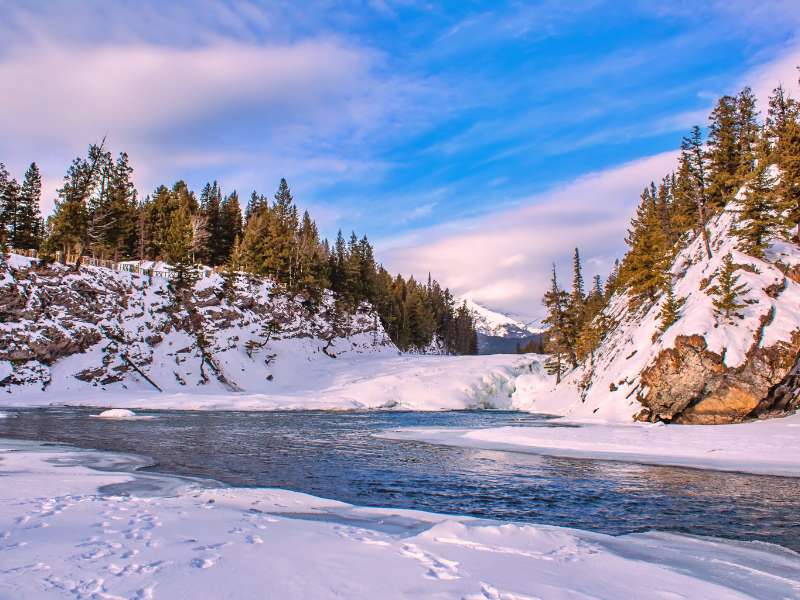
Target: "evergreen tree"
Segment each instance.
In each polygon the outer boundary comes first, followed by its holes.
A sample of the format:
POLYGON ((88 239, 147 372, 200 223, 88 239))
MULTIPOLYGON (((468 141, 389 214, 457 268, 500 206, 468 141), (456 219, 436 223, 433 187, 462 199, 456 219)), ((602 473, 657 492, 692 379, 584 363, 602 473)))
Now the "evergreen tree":
POLYGON ((740 308, 744 307, 746 303, 742 301, 742 296, 749 291, 745 283, 738 283, 739 277, 736 273, 738 266, 733 261, 732 254, 728 253, 723 259, 722 265, 717 274, 717 285, 708 288, 707 292, 712 298, 712 302, 716 314, 730 321, 735 316, 739 316, 737 312, 740 308))
POLYGON ((242 236, 243 228, 242 215, 238 198, 238 194, 235 191, 226 197, 220 207, 219 222, 219 239, 217 247, 218 251, 216 264, 221 264, 227 261, 236 239, 242 236))
POLYGON ((796 121, 798 109, 796 102, 791 98, 787 96, 782 86, 777 86, 769 100, 769 107, 765 127, 765 136, 770 146, 770 150, 774 152, 777 151, 781 139, 785 137, 786 128, 792 121, 796 121))
POLYGON ((556 383, 560 383, 561 378, 567 369, 567 362, 571 351, 569 337, 569 332, 566 312, 569 304, 569 295, 559 288, 555 266, 553 263, 550 289, 544 295, 543 304, 548 313, 542 322, 547 326, 545 349, 551 355, 545 365, 547 372, 556 376, 556 383))
POLYGON ((777 233, 779 222, 778 217, 779 207, 776 201, 775 189, 775 181, 771 174, 766 158, 764 153, 759 161, 747 185, 745 192, 737 202, 737 221, 734 231, 739 240, 739 249, 753 256, 762 257, 770 237, 777 233))
POLYGON ((696 229, 701 232, 707 256, 710 260, 712 256, 706 223, 709 217, 709 205, 707 197, 707 184, 705 160, 705 154, 703 148, 702 134, 699 127, 695 126, 688 137, 683 138, 681 146, 681 160, 686 166, 687 174, 689 178, 687 182, 690 186, 688 191, 695 205, 697 218, 696 223, 696 229))
POLYGON ((664 286, 667 276, 666 271, 671 259, 671 247, 663 228, 663 224, 657 211, 656 200, 652 195, 650 190, 646 188, 642 193, 641 202, 633 219, 626 241, 630 248, 624 259, 620 269, 620 277, 637 305, 644 301, 654 301, 664 286))
POLYGON ((737 108, 737 138, 739 162, 739 170, 737 177, 739 185, 749 177, 755 166, 761 134, 761 128, 758 122, 758 113, 756 98, 749 87, 745 87, 738 95, 736 100, 737 108))
POLYGON ((685 298, 679 298, 675 296, 673 284, 670 278, 667 284, 661 309, 658 316, 660 321, 659 331, 663 333, 680 318, 681 310, 685 302, 685 298))
POLYGON ((218 184, 215 180, 213 183, 207 182, 201 191, 200 196, 200 210, 205 222, 205 230, 207 234, 205 246, 202 253, 198 258, 211 266, 218 264, 218 260, 221 254, 219 247, 220 233, 220 192, 218 184))
POLYGON ((16 180, 12 178, 7 178, 3 187, 2 194, 2 198, 0 198, 0 207, 2 207, 2 214, 0 214, 0 223, 2 223, 7 244, 13 248, 17 248, 17 242, 19 218, 20 187, 16 180))
POLYGON ((722 96, 711 115, 708 131, 707 150, 706 154, 708 166, 708 187, 706 196, 709 207, 713 210, 721 209, 732 196, 738 185, 738 176, 741 164, 739 142, 737 134, 738 115, 736 98, 729 96, 722 96))
POLYGON ((785 124, 782 136, 778 143, 778 164, 781 170, 781 178, 778 190, 780 197, 780 208, 784 216, 786 228, 794 231, 794 239, 800 243, 800 123, 796 120, 792 119, 785 124))
POLYGON ((242 268, 242 262, 243 256, 238 235, 234 241, 234 243, 222 274, 223 284, 222 288, 223 292, 223 296, 230 305, 235 301, 236 282, 237 284, 239 273, 242 268))
POLYGON ((96 194, 101 178, 101 172, 108 164, 108 155, 104 149, 105 140, 99 145, 90 145, 86 158, 80 157, 74 159, 65 176, 63 186, 59 189, 54 211, 47 221, 50 232, 50 245, 61 249, 65 256, 72 251, 77 251, 76 268, 80 266, 82 258, 107 222, 103 213, 99 211, 103 194, 96 194), (91 208, 88 206, 92 197, 93 199, 91 208))
POLYGON ((41 219, 40 206, 42 179, 36 163, 32 163, 25 174, 23 183, 20 190, 17 211, 17 220, 14 243, 15 248, 28 249, 38 249, 41 235, 40 226, 41 219))
POLYGON ((182 297, 193 285, 197 278, 197 274, 192 257, 192 239, 193 233, 192 228, 191 215, 188 205, 183 204, 176 212, 169 227, 165 246, 166 258, 173 268, 169 284, 170 289, 177 298, 182 297))

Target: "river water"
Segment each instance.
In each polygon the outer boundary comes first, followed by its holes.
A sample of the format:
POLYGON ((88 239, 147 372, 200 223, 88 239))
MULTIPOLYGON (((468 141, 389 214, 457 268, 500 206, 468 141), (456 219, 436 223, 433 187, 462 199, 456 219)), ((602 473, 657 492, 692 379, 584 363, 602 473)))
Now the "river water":
POLYGON ((140 454, 151 458, 153 471, 210 478, 234 486, 278 487, 361 505, 406 508, 495 519, 542 523, 619 534, 653 529, 726 538, 772 542, 800 551, 800 479, 751 475, 606 461, 553 458, 519 453, 448 447, 383 439, 373 435, 390 428, 430 426, 437 427, 554 426, 550 419, 540 415, 495 411, 423 412, 219 412, 149 411, 153 419, 127 421, 92 418, 97 409, 53 408, 3 411, 9 416, 0 420, 0 437, 62 442, 81 447, 140 454))

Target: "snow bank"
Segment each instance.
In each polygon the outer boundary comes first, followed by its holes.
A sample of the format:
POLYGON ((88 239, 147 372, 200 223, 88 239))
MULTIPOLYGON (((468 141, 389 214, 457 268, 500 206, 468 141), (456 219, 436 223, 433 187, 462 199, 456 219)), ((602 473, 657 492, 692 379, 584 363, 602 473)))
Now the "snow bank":
POLYGON ((628 461, 636 463, 704 468, 718 470, 800 477, 800 414, 778 419, 731 425, 671 425, 640 423, 620 424, 603 424, 591 421, 581 423, 560 419, 552 422, 557 427, 507 427, 465 430, 422 428, 397 430, 385 433, 385 437, 450 445, 525 452, 554 456, 628 461))
MULTIPOLYGON (((798 596, 799 555, 769 544, 733 543, 653 532, 617 537, 562 528, 484 521, 403 510, 358 507, 282 490, 187 487, 168 496, 152 492, 153 475, 98 472, 81 465, 97 460, 98 454, 0 440, 0 447, 16 451, 1 453, 0 520, 3 560, 0 572, 0 597, 277 598, 435 598, 471 600, 549 598, 786 598, 798 596), (150 489, 147 498, 136 491, 137 478, 146 478, 140 489, 150 489), (116 490, 125 485, 132 495, 117 495, 116 490)), ((105 454, 106 460, 125 462, 105 454)))
MULTIPOLYGON (((231 410, 292 410, 311 409, 334 410, 377 409, 419 410, 449 410, 483 408, 520 409, 514 400, 517 376, 526 373, 533 377, 548 378, 540 363, 541 358, 533 355, 450 356, 398 355, 343 356, 334 360, 326 357, 318 361, 286 362, 286 369, 277 370, 275 380, 261 385, 270 393, 242 393, 194 390, 184 392, 148 393, 121 390, 54 394, 49 391, 33 391, 0 397, 0 406, 72 405, 138 409, 231 410)), ((73 369, 66 360, 62 368, 73 369)), ((244 372, 239 379, 246 381, 248 374, 244 372)), ((283 356, 292 356, 291 350, 283 356)))

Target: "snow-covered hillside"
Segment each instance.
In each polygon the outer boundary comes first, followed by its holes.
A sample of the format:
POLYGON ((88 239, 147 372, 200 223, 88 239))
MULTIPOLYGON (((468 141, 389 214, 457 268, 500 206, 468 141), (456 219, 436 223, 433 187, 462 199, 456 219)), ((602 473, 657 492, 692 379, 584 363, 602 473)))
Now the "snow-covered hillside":
POLYGON ((656 303, 632 311, 626 294, 616 296, 604 312, 612 326, 592 360, 569 374, 559 385, 543 391, 541 378, 522 376, 517 383, 518 400, 527 399, 533 410, 571 416, 629 421, 633 418, 693 423, 720 423, 785 412, 797 406, 800 374, 800 246, 781 240, 774 241, 761 260, 739 252, 731 230, 735 217, 732 206, 708 223, 713 255, 709 260, 698 237, 678 254, 671 268, 676 296, 686 299, 678 321, 661 334, 658 330, 662 298, 656 303), (723 259, 730 252, 738 268, 739 282, 747 285, 740 316, 728 321, 716 316, 708 289, 715 284, 723 259))
POLYGON ((59 264, 33 268, 31 260, 14 255, 0 264, 0 390, 0 405, 74 404, 127 407, 260 410, 314 408, 330 409, 399 408, 426 410, 495 407, 510 408, 515 376, 532 368, 533 359, 522 357, 460 357, 401 355, 385 333, 376 314, 366 304, 352 314, 342 314, 328 296, 317 309, 310 309, 301 298, 288 295, 267 280, 241 276, 233 300, 225 299, 220 275, 212 274, 199 280, 192 294, 193 310, 175 309, 165 279, 95 267, 82 267, 79 273, 59 264))

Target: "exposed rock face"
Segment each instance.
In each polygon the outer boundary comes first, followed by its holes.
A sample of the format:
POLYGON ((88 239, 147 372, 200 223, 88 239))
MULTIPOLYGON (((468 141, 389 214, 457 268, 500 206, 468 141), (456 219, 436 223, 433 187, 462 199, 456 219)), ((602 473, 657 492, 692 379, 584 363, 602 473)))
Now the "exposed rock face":
POLYGON ((178 389, 185 386, 210 386, 231 391, 261 388, 264 381, 274 381, 276 364, 282 362, 283 373, 320 355, 334 358, 344 352, 396 351, 371 307, 364 305, 354 310, 337 307, 329 294, 316 303, 278 288, 268 279, 240 276, 231 295, 223 293, 221 278, 215 274, 198 282, 194 289, 178 300, 169 292, 166 280, 86 266, 78 272, 58 264, 44 266, 16 257, 12 261, 0 260, 0 389, 10 393, 26 387, 72 391, 84 387, 150 389, 178 389))
POLYGON ((727 368, 721 355, 708 351, 705 338, 698 335, 678 337, 673 348, 662 351, 653 364, 642 372, 641 380, 647 392, 639 395, 639 402, 645 407, 636 417, 641 420, 699 424, 714 424, 739 422, 746 419, 798 409, 798 383, 800 379, 800 329, 793 334, 791 343, 781 343, 763 349, 754 344, 743 365, 735 368, 727 368))

